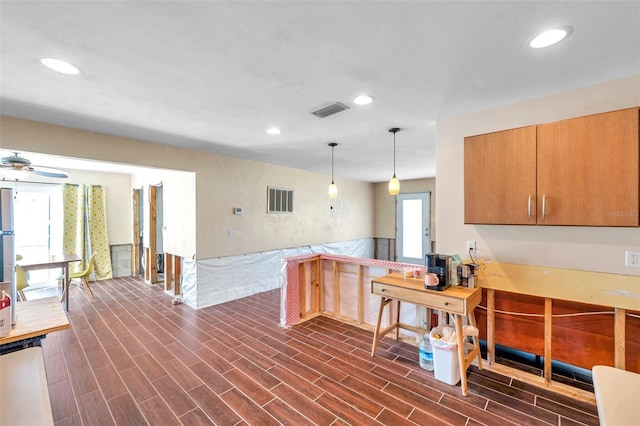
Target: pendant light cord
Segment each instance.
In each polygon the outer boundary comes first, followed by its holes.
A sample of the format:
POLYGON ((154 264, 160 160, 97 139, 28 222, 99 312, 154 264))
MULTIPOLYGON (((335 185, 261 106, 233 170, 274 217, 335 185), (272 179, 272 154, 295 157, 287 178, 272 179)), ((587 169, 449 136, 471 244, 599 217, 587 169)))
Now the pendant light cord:
POLYGON ((334 182, 334 149, 335 145, 332 145, 332 178, 332 185, 334 182))
POLYGON ((331 183, 334 184, 334 149, 338 144, 339 143, 332 142, 328 144, 331 148, 331 152, 332 158, 331 162, 332 170, 332 179, 331 183))
POLYGON ((394 138, 394 147, 393 152, 394 156, 393 167, 393 177, 397 176, 396 175, 395 173, 396 159, 396 133, 395 131, 393 132, 394 138))

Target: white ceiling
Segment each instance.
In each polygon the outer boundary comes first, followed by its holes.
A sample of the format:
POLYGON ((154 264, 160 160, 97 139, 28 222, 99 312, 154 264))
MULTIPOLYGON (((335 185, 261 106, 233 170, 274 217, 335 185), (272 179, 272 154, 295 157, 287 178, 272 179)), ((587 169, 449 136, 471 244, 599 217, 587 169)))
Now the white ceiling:
POLYGON ((392 173, 393 150, 391 126, 403 129, 397 135, 397 174, 400 180, 435 176, 435 123, 439 118, 463 114, 611 80, 640 74, 640 1, 551 2, 499 1, 112 1, 0 1, 1 61, 1 114, 283 165, 330 174, 332 157, 327 142, 339 142, 335 150, 335 175, 374 182, 387 181, 392 173), (553 47, 541 50, 526 49, 525 42, 538 31, 556 25, 573 25, 573 36, 553 47), (78 65, 83 73, 75 77, 58 74, 39 65, 41 57, 58 57, 78 65), (352 108, 321 120, 309 112, 337 101, 352 108), (376 102, 363 108, 352 104, 352 98, 363 93, 374 95, 376 102), (264 132, 267 127, 280 126, 282 134, 274 137, 264 132))

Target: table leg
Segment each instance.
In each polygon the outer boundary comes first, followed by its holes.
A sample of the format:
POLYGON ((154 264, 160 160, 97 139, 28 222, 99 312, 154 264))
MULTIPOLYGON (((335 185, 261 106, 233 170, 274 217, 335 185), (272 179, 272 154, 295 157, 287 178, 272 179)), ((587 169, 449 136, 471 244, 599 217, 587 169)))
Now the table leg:
POLYGON ((69 267, 68 263, 67 263, 64 268, 64 285, 65 303, 66 311, 70 310, 69 309, 69 286, 70 282, 69 273, 69 267))
MULTIPOLYGON (((472 336, 474 349, 476 352, 476 357, 479 369, 482 369, 482 360, 480 348, 479 343, 479 335, 477 336, 472 336)), ((472 311, 468 313, 468 321, 470 325, 477 328, 476 323, 474 311, 473 309, 472 311)))
POLYGON ((379 312, 375 329, 374 334, 371 354, 372 358, 374 356, 376 351, 378 342, 380 338, 380 329, 381 321, 384 309, 384 307, 392 301, 392 299, 387 299, 381 297, 380 302, 379 312))
MULTIPOLYGON (((400 309, 401 301, 399 300, 397 300, 397 307, 396 324, 400 325, 400 309)), ((399 332, 400 328, 399 325, 396 329, 396 340, 399 340, 399 332)))
POLYGON ((455 325, 457 337, 458 351, 458 355, 460 372, 462 393, 463 396, 467 396, 467 381, 465 361, 464 334, 463 336, 462 318, 459 314, 455 314, 455 325))

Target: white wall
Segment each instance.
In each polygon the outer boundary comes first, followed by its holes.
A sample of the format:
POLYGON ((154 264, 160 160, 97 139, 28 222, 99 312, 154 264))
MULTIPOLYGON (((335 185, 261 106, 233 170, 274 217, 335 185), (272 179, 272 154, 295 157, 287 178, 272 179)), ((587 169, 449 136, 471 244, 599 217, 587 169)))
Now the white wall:
POLYGON ((442 253, 466 253, 466 240, 476 240, 478 258, 507 262, 640 276, 640 268, 624 267, 624 250, 640 250, 640 228, 469 225, 464 224, 464 201, 463 138, 468 136, 625 108, 640 106, 640 75, 599 85, 580 89, 502 107, 465 116, 441 120, 437 123, 436 140, 436 162, 437 166, 436 187, 438 202, 436 210, 437 217, 438 251, 442 253))

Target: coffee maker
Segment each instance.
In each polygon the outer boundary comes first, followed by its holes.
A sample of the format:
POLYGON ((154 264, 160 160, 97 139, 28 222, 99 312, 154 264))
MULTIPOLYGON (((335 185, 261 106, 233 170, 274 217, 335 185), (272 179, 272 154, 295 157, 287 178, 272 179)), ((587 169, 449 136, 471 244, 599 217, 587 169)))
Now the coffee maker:
POLYGON ((450 260, 451 256, 438 254, 426 254, 425 259, 425 263, 428 273, 435 273, 439 279, 438 285, 434 286, 426 286, 427 289, 432 290, 441 291, 451 286, 449 277, 450 271, 450 260))

